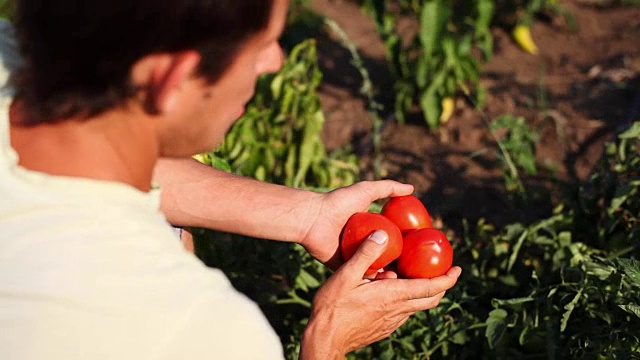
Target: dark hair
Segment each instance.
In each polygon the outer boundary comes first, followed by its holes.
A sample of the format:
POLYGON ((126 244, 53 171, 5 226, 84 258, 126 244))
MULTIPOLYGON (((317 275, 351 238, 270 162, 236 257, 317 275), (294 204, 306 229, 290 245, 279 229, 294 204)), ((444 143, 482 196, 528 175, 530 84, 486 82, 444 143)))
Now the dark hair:
POLYGON ((15 14, 16 34, 25 63, 13 79, 18 95, 25 103, 28 113, 25 119, 30 124, 55 121, 74 116, 86 118, 96 115, 132 96, 136 92, 130 81, 130 71, 133 64, 145 55, 161 52, 176 52, 188 49, 196 49, 203 55, 198 73, 209 81, 214 82, 229 65, 245 40, 267 26, 271 13, 273 0, 18 0, 15 14))

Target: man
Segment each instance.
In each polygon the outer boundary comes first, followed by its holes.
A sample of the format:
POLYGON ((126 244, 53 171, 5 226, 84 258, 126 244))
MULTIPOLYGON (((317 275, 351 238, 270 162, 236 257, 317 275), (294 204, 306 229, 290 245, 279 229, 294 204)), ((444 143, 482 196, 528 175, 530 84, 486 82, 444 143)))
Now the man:
MULTIPOLYGON (((277 40, 285 23, 288 1, 139 1, 23 0, 17 2, 16 29, 24 64, 18 61, 9 40, 3 37, 3 75, 14 70, 15 102, 10 86, 0 101, 0 285, 0 354, 1 358, 108 359, 116 358, 157 359, 194 358, 245 359, 282 358, 282 350, 277 337, 256 305, 234 290, 220 271, 209 269, 181 248, 158 206, 159 196, 151 181, 159 157, 184 157, 216 147, 232 123, 241 115, 259 74, 279 69, 282 58, 277 40)), ((436 306, 444 291, 453 286, 461 270, 454 268, 445 276, 431 280, 397 280, 394 273, 380 273, 377 281, 363 279, 364 272, 385 247, 387 234, 375 232, 352 259, 340 267, 318 293, 301 346, 302 359, 340 358, 350 351, 387 336, 415 312, 436 306)), ((334 257, 337 239, 327 238, 328 247, 320 239, 335 232, 336 223, 358 203, 369 205, 363 195, 356 203, 343 202, 333 219, 321 219, 326 205, 342 203, 337 194, 312 201, 317 195, 307 193, 299 200, 311 203, 308 226, 285 241, 298 239, 325 262, 334 257)), ((369 199, 404 194, 410 189, 392 182, 373 185, 369 199)), ((298 214, 285 212, 290 203, 265 208, 281 215, 272 222, 284 224, 279 234, 290 232, 298 214)), ((238 229, 230 218, 206 223, 222 230, 238 229)), ((234 189, 240 199, 246 195, 241 187, 234 189)), ((259 220, 251 232, 261 233, 259 220)), ((163 178, 163 169, 156 169, 158 178, 163 178)))

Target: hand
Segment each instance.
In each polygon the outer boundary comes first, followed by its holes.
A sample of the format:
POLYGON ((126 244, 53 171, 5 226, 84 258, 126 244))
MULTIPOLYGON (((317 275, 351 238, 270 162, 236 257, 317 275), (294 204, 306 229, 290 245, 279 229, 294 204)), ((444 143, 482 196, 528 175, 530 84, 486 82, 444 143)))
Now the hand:
POLYGON ((410 195, 414 190, 412 185, 404 184, 390 180, 382 180, 380 181, 364 181, 326 193, 320 194, 316 198, 316 209, 315 216, 301 242, 308 252, 317 259, 335 270, 342 262, 339 251, 339 236, 344 225, 350 216, 357 212, 363 212, 368 210, 371 203, 376 200, 394 196, 410 195))
POLYGON ((319 290, 314 298, 312 314, 304 334, 301 349, 301 359, 343 359, 347 353, 387 337, 405 322, 409 317, 417 312, 437 306, 447 290, 455 284, 461 272, 460 267, 454 266, 445 275, 431 279, 398 279, 390 273, 379 273, 377 280, 364 279, 363 275, 368 268, 381 253, 386 245, 387 237, 383 231, 376 231, 365 241, 353 257, 338 269, 319 290))

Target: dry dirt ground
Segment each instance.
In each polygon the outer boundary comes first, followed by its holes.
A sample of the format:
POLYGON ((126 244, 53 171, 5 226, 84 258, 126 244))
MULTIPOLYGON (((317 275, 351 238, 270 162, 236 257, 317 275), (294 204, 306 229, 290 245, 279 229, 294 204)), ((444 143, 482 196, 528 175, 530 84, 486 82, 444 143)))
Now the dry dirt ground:
MULTIPOLYGON (((576 0, 560 1, 576 18, 577 30, 571 32, 562 17, 539 18, 531 31, 540 49, 540 55, 533 56, 519 49, 503 29, 494 29, 494 56, 483 68, 481 83, 488 92, 484 114, 489 120, 506 113, 524 116, 528 124, 541 135, 536 151, 540 173, 526 180, 530 186, 542 185, 548 188, 584 180, 600 157, 603 143, 632 120, 640 117, 640 7, 593 7, 576 0)), ((534 202, 526 206, 509 201, 504 189, 502 171, 494 156, 496 145, 480 112, 476 111, 459 98, 453 117, 438 131, 429 131, 424 121, 418 117, 400 125, 387 113, 382 114, 386 121, 382 135, 383 163, 388 173, 387 177, 412 184, 433 215, 442 218, 447 226, 455 226, 463 218, 471 219, 484 218, 495 224, 516 221, 530 221, 549 213, 548 201, 534 202)), ((349 62, 350 56, 333 35, 318 42, 321 65, 324 73, 321 98, 327 121, 323 137, 329 150, 350 143, 361 157, 365 177, 371 177, 371 121, 366 109, 366 103, 359 91, 362 81, 358 72, 349 62)), ((384 58, 385 50, 378 37, 373 23, 358 7, 354 1, 338 0, 314 0, 313 5, 315 10, 338 23, 357 46, 377 90, 380 102, 390 109, 392 83, 384 58)))

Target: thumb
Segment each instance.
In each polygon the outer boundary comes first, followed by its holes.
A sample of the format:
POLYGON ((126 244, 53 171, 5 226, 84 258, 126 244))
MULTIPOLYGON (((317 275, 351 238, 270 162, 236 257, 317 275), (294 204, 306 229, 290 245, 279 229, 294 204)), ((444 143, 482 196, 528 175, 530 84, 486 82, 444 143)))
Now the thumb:
POLYGON ((365 239, 352 257, 344 264, 343 268, 347 268, 344 271, 357 274, 360 279, 369 268, 383 253, 388 243, 388 234, 382 230, 376 230, 365 239))

